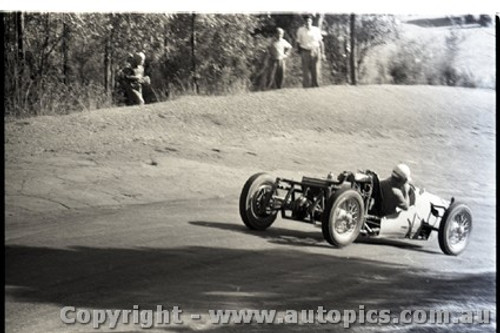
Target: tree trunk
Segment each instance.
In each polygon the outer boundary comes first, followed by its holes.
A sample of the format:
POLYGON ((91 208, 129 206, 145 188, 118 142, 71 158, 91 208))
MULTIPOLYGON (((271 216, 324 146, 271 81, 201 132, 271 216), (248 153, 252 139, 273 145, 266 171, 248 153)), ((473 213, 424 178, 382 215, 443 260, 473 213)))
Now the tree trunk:
POLYGON ((106 38, 105 44, 104 63, 104 90, 106 95, 109 95, 110 89, 110 75, 111 71, 110 69, 111 63, 110 58, 111 60, 111 39, 109 35, 106 38))
POLYGON ((24 65, 25 54, 24 47, 24 16, 22 12, 17 12, 16 15, 16 29, 17 47, 17 51, 18 63, 22 72, 24 65))
POLYGON ((319 14, 318 17, 317 21, 317 25, 321 30, 323 23, 325 14, 323 13, 321 14, 319 14))
MULTIPOLYGON (((167 73, 168 69, 167 67, 169 63, 169 37, 166 20, 163 20, 163 30, 162 28, 163 34, 163 61, 162 63, 163 73, 167 73)), ((162 85, 166 90, 166 95, 168 96, 170 92, 170 82, 164 78, 161 81, 162 85)))
POLYGON ((196 32, 195 27, 196 15, 194 12, 191 16, 191 47, 192 69, 192 75, 193 83, 196 94, 199 94, 198 76, 197 73, 197 65, 196 52, 195 54, 196 48, 196 32))
POLYGON ((70 32, 70 28, 67 21, 67 14, 63 14, 63 33, 62 42, 63 64, 63 81, 66 86, 69 82, 69 77, 70 73, 69 66, 69 54, 70 32))
MULTIPOLYGON (((21 82, 19 82, 23 76, 24 64, 24 53, 23 36, 24 32, 23 19, 23 15, 21 12, 17 12, 14 17, 15 29, 15 41, 16 49, 13 72, 13 76, 11 79, 13 80, 14 94, 16 96, 20 96, 21 90, 21 82)), ((5 31, 3 36, 6 36, 5 31)))
POLYGON ((357 84, 357 80, 356 73, 357 73, 356 66, 356 40, 355 33, 356 35, 355 26, 355 14, 351 14, 350 19, 350 45, 351 48, 350 53, 350 68, 351 82, 352 86, 357 84))
POLYGON ((345 68, 344 75, 344 79, 346 83, 349 83, 350 81, 350 56, 349 57, 346 55, 350 55, 350 51, 349 45, 350 43, 346 37, 343 42, 343 49, 344 55, 345 55, 343 59, 345 68))
POLYGON ((14 79, 14 87, 16 96, 21 96, 22 93, 21 88, 23 84, 23 79, 25 71, 25 62, 24 39, 24 16, 22 12, 17 12, 15 16, 16 32, 17 53, 16 56, 13 81, 14 79))
POLYGON ((112 27, 110 31, 106 35, 104 55, 104 90, 106 95, 109 96, 111 91, 111 67, 112 47, 113 33, 114 29, 113 14, 111 14, 109 20, 112 27))

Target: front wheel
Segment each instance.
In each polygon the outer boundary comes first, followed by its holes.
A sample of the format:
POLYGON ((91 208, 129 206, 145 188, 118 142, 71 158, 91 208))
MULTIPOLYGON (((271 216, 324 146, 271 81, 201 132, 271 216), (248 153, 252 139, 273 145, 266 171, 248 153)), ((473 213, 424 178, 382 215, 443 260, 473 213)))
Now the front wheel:
POLYGON ((458 255, 465 250, 469 240, 472 229, 472 214, 470 209, 465 204, 461 203, 455 202, 447 209, 440 223, 438 234, 439 246, 444 253, 448 255, 458 255))
POLYGON ((240 215, 244 223, 249 229, 256 230, 265 230, 274 222, 277 216, 277 210, 272 209, 273 196, 275 191, 275 179, 266 173, 258 173, 249 178, 245 184, 240 195, 239 207, 240 215))
POLYGON ((360 233, 361 228, 364 221, 364 203, 360 194, 355 190, 349 188, 337 191, 328 202, 322 220, 322 230, 324 238, 331 244, 337 247, 343 247, 349 245, 357 238, 360 233))

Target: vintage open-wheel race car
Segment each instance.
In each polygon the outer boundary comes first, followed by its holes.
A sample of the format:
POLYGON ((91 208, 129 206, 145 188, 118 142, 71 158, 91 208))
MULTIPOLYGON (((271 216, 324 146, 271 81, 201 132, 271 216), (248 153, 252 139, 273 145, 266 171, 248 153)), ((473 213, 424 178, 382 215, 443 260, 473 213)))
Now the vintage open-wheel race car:
POLYGON ((472 228, 472 212, 466 204, 458 202, 452 197, 449 202, 412 185, 409 192, 410 206, 409 210, 402 210, 393 216, 384 216, 380 213, 383 197, 379 187, 379 178, 375 172, 368 170, 354 172, 344 171, 335 178, 330 174, 324 178, 303 177, 301 181, 273 177, 266 173, 257 173, 250 177, 245 183, 240 196, 239 205, 240 216, 247 227, 253 230, 265 230, 274 223, 280 211, 282 218, 317 224, 321 224, 323 235, 327 242, 337 247, 343 247, 349 245, 359 237, 403 238, 421 240, 428 240, 433 230, 438 233, 439 246, 444 253, 450 255, 457 255, 463 252, 468 244, 472 228))

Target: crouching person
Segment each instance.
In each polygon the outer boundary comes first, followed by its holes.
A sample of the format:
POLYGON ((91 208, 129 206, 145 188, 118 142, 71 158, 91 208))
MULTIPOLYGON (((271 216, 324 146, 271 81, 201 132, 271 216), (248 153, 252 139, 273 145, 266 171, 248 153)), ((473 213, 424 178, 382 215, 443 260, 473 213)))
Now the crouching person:
POLYGON ((145 104, 143 93, 143 85, 150 85, 150 81, 149 77, 144 75, 144 71, 145 55, 142 51, 138 53, 133 55, 129 55, 127 60, 128 64, 122 71, 122 83, 125 93, 127 101, 127 105, 141 105, 145 104))

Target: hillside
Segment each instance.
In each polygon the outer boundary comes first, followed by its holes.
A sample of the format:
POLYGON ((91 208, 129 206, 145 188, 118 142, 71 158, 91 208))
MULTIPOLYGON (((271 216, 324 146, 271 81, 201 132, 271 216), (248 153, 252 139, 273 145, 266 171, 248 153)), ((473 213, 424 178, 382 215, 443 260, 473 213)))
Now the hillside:
POLYGON ((384 174, 398 161, 406 161, 414 170, 417 180, 445 196, 459 190, 461 195, 477 200, 474 195, 486 196, 483 186, 492 189, 494 176, 494 142, 496 134, 494 118, 495 92, 491 90, 421 86, 383 86, 331 86, 312 90, 294 89, 221 97, 186 97, 173 101, 141 107, 114 108, 61 116, 49 116, 9 121, 5 124, 6 196, 8 209, 52 209, 147 202, 194 196, 237 196, 241 184, 250 174, 261 170, 286 172, 298 177, 307 172, 322 175, 330 171, 338 172, 350 169, 369 168, 384 174), (47 200, 60 203, 47 205, 47 200), (480 164, 482 172, 477 173, 480 164))

